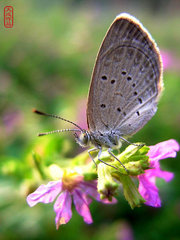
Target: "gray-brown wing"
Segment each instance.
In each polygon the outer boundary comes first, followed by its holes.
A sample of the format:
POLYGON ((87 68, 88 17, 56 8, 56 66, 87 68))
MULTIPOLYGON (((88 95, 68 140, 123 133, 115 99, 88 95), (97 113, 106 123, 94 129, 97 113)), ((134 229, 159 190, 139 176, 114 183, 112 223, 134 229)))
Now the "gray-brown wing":
POLYGON ((97 131, 106 132, 114 129, 122 135, 130 135, 135 133, 149 121, 155 113, 157 108, 157 101, 163 88, 162 75, 162 65, 158 48, 148 32, 139 22, 137 19, 127 14, 120 14, 113 22, 105 37, 98 54, 93 73, 89 93, 87 109, 87 118, 89 130, 93 132, 97 131))

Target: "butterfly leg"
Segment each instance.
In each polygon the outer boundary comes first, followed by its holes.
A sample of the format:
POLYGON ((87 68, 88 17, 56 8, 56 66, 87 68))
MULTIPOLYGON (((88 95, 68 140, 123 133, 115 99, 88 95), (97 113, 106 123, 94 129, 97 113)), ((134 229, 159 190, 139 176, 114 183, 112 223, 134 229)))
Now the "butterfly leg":
POLYGON ((100 159, 100 156, 102 152, 102 148, 99 148, 98 156, 98 160, 103 163, 107 165, 116 169, 117 171, 117 168, 112 165, 109 164, 100 159))
POLYGON ((127 173, 128 173, 128 171, 121 161, 112 153, 112 149, 110 147, 108 150, 108 153, 120 163, 127 173))
POLYGON ((90 149, 89 148, 88 153, 91 159, 95 165, 96 167, 96 171, 97 169, 97 165, 94 159, 91 154, 91 152, 97 151, 99 149, 97 148, 92 148, 94 149, 90 149))
POLYGON ((131 145, 137 146, 141 148, 146 144, 140 144, 132 143, 126 139, 121 136, 120 135, 120 139, 121 139, 131 145))
POLYGON ((95 148, 88 150, 88 153, 90 157, 94 163, 96 167, 96 171, 97 169, 97 165, 94 159, 91 154, 91 152, 99 150, 98 155, 98 160, 103 163, 107 165, 116 169, 117 169, 117 168, 107 163, 100 159, 100 156, 102 152, 102 149, 100 148, 95 148))

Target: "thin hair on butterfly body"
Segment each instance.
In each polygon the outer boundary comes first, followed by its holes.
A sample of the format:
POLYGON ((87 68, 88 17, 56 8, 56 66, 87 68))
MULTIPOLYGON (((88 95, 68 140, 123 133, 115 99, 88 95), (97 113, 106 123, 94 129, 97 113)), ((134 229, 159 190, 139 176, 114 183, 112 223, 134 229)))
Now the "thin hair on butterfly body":
MULTIPOLYGON (((35 110, 35 113, 47 116, 55 117, 70 123, 79 129, 66 129, 53 131, 48 133, 40 134, 40 136, 55 132, 68 131, 80 132, 79 136, 75 133, 75 140, 80 146, 85 147, 92 145, 94 148, 88 151, 90 158, 95 162, 91 154, 94 151, 98 151, 98 160, 116 169, 114 166, 101 160, 100 156, 103 148, 107 149, 110 155, 119 162, 126 171, 128 170, 125 167, 113 153, 112 150, 117 148, 119 149, 124 141, 131 144, 126 138, 133 135, 138 131, 153 117, 157 110, 157 103, 163 90, 162 66, 162 62, 159 50, 155 42, 149 33, 136 18, 126 13, 122 13, 116 17, 105 36, 96 59, 89 91, 87 107, 87 116, 88 130, 83 129, 75 123, 55 115, 46 114, 35 110)), ((141 143, 140 147, 144 146, 141 143)))

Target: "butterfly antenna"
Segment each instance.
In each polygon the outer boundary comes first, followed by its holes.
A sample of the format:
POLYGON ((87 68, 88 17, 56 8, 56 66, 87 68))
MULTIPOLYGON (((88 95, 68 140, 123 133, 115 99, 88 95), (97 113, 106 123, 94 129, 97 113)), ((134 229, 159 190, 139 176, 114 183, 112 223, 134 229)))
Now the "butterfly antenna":
MULTIPOLYGON (((73 122, 69 120, 63 118, 59 116, 52 114, 48 114, 35 109, 33 109, 33 112, 37 114, 50 117, 59 119, 67 122, 70 123, 78 128, 82 131, 84 130, 80 127, 80 126, 73 122)), ((65 130, 67 130, 66 128, 65 130)), ((74 132, 74 129, 73 130, 74 132)))
POLYGON ((61 130, 56 130, 43 133, 39 133, 38 136, 43 136, 51 134, 63 132, 69 131, 78 132, 76 131, 81 132, 81 130, 77 129, 63 129, 61 130))

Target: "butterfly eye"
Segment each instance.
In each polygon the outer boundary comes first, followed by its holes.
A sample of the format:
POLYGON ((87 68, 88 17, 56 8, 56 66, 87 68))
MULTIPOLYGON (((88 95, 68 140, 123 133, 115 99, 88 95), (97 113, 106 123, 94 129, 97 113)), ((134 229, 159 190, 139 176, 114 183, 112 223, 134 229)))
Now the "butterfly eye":
POLYGON ((87 141, 87 134, 86 133, 82 133, 79 138, 82 143, 86 143, 87 141))

